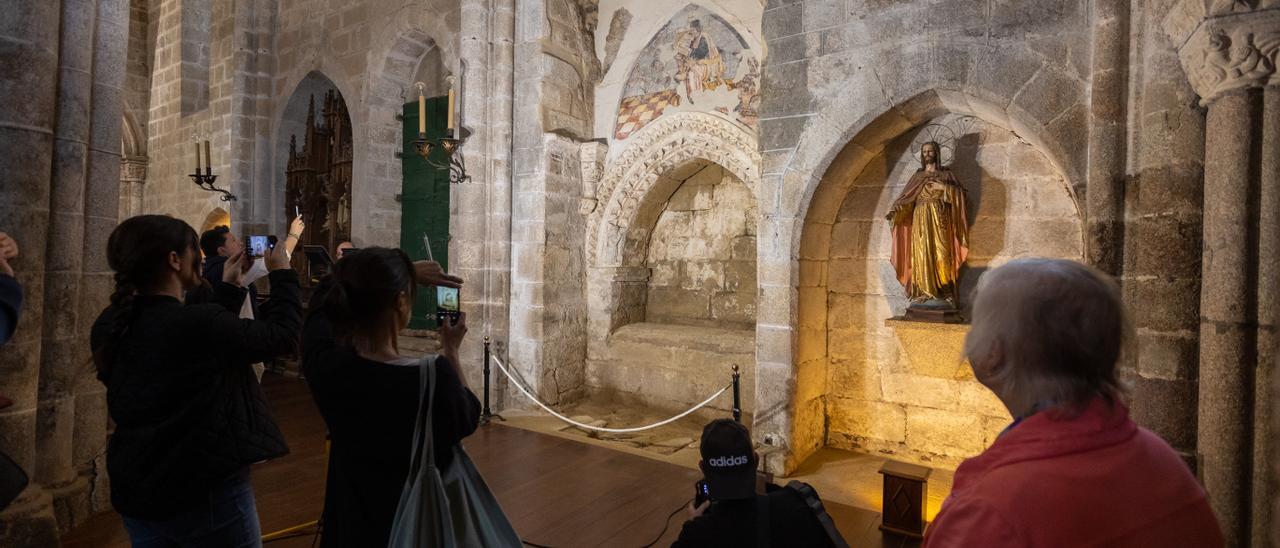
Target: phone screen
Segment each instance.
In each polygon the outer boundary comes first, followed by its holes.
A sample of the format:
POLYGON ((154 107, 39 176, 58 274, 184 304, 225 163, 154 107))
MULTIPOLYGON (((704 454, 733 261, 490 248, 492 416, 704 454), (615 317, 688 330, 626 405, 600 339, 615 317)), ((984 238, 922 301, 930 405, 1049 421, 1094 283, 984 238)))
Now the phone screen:
POLYGON ((270 247, 270 243, 267 236, 251 236, 248 237, 248 247, 249 255, 255 257, 262 257, 270 247))
POLYGON ((437 287, 437 303, 439 308, 444 311, 452 312, 456 312, 460 311, 459 300, 459 290, 456 288, 442 287, 437 287))

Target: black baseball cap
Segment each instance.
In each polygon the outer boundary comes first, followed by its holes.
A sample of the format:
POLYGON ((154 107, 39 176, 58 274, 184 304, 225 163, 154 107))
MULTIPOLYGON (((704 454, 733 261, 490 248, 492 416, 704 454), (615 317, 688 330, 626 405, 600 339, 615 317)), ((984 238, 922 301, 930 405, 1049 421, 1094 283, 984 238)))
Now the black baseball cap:
POLYGON ((706 425, 703 431, 700 446, 703 472, 712 498, 719 500, 741 499, 754 497, 756 484, 755 471, 757 461, 748 429, 740 423, 731 419, 718 419, 706 425))

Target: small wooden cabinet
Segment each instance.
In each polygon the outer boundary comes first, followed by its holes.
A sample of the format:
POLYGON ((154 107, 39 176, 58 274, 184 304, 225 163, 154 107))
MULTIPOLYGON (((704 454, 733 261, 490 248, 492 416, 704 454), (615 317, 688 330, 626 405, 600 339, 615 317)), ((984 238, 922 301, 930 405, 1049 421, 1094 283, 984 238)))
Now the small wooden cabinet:
POLYGON ((927 467, 889 460, 880 468, 879 473, 883 475, 882 520, 879 530, 913 538, 922 538, 926 522, 927 480, 932 470, 927 467))

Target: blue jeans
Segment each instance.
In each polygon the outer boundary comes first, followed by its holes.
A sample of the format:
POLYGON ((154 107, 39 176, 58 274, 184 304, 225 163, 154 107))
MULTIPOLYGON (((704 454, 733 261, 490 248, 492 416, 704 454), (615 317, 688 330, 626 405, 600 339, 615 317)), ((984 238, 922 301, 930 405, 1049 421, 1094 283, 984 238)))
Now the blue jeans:
POLYGON ((138 519, 122 516, 125 527, 135 548, 206 547, 228 548, 261 547, 261 530, 253 490, 247 474, 239 474, 208 492, 208 503, 183 512, 167 520, 157 521, 138 519))

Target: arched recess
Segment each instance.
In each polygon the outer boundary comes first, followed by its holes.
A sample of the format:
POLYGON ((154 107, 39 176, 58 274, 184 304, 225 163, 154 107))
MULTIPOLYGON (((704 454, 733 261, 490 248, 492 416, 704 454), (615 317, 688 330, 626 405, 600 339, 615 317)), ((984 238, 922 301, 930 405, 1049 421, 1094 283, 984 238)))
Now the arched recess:
POLYGON ((201 225, 200 232, 202 234, 207 231, 218 226, 226 226, 230 227, 232 222, 230 215, 226 210, 221 207, 217 207, 207 215, 201 225))
MULTIPOLYGON (((455 72, 459 59, 453 48, 456 32, 446 24, 446 20, 456 21, 456 7, 435 6, 426 11, 395 20, 394 27, 381 34, 371 50, 376 52, 370 64, 364 97, 366 128, 363 141, 368 145, 360 147, 367 160, 359 174, 363 191, 355 194, 354 222, 356 229, 354 236, 361 245, 399 246, 401 210, 395 196, 401 192, 401 166, 397 153, 401 151, 402 126, 399 119, 404 103, 417 98, 413 83, 426 71, 430 71, 434 56, 439 56, 438 68, 446 72, 455 72), (442 16, 453 10, 454 17, 442 16)), ((438 82, 426 82, 429 89, 443 89, 438 82)))
MULTIPOLYGON (((311 71, 299 82, 290 96, 276 125, 278 133, 272 191, 271 226, 285 226, 295 215, 295 211, 301 212, 308 226, 302 237, 301 245, 319 245, 331 250, 340 242, 350 240, 353 223, 353 196, 354 148, 352 118, 344 96, 332 80, 319 71, 311 71)), ((305 257, 298 253, 294 259, 294 268, 304 273, 308 271, 305 257)))
MULTIPOLYGON (((874 114, 845 113, 848 129, 835 133, 849 136, 845 142, 835 144, 829 152, 805 149, 804 138, 792 159, 792 166, 818 162, 812 174, 800 174, 795 167, 788 167, 781 180, 776 223, 763 230, 777 239, 761 242, 762 249, 777 247, 792 249, 782 261, 791 283, 784 287, 768 286, 779 277, 762 275, 762 308, 772 306, 791 310, 790 343, 778 349, 778 338, 759 337, 757 342, 763 368, 778 362, 790 362, 793 391, 758 388, 757 407, 768 411, 763 427, 757 414, 757 428, 764 432, 788 432, 783 461, 770 465, 776 471, 790 471, 828 441, 827 396, 832 379, 830 347, 844 343, 829 332, 830 312, 831 284, 861 284, 850 292, 862 293, 869 284, 891 291, 896 281, 879 265, 857 272, 836 271, 830 263, 835 248, 851 246, 872 257, 876 247, 887 249, 887 232, 868 229, 853 235, 834 231, 843 213, 853 209, 866 214, 862 220, 867 227, 883 222, 883 210, 901 187, 885 186, 854 193, 856 180, 870 170, 890 175, 885 157, 903 154, 902 137, 935 119, 955 115, 972 116, 1022 142, 1062 184, 1062 198, 1075 215, 1071 224, 1076 249, 1083 250, 1083 225, 1074 178, 1042 134, 1032 131, 1043 124, 1025 118, 1025 113, 967 93, 944 90, 927 90, 874 114)), ((901 312, 906 303, 878 293, 856 312, 879 322, 901 312)), ((1005 174, 1009 182, 1016 185, 1018 174, 1005 174)), ((879 339, 869 344, 899 344, 879 339)), ((865 389, 884 390, 878 384, 865 389)), ((762 271, 772 266, 762 263, 762 271)))
MULTIPOLYGON (((680 113, 655 122, 636 134, 633 144, 607 168, 598 188, 599 205, 588 219, 588 384, 640 395, 641 403, 672 407, 691 405, 727 381, 730 362, 743 367, 746 386, 753 386, 755 232, 758 228, 759 159, 754 137, 730 121, 701 113, 680 113), (732 189, 744 187, 742 193, 725 205, 741 215, 743 243, 749 241, 753 249, 739 253, 740 262, 749 262, 750 312, 734 321, 669 320, 674 323, 645 323, 651 276, 651 243, 655 230, 665 215, 683 215, 679 194, 694 192, 687 185, 698 185, 700 173, 725 181, 725 196, 734 195, 732 189), (633 349, 643 347, 675 356, 702 355, 705 368, 679 373, 672 370, 659 374, 647 370, 622 378, 623 363, 611 350, 614 336, 621 336, 623 345, 633 349), (698 328, 712 336, 697 336, 698 328)), ((738 288, 719 284, 715 290, 731 293, 738 288)), ((699 285, 692 294, 708 289, 699 285)))

